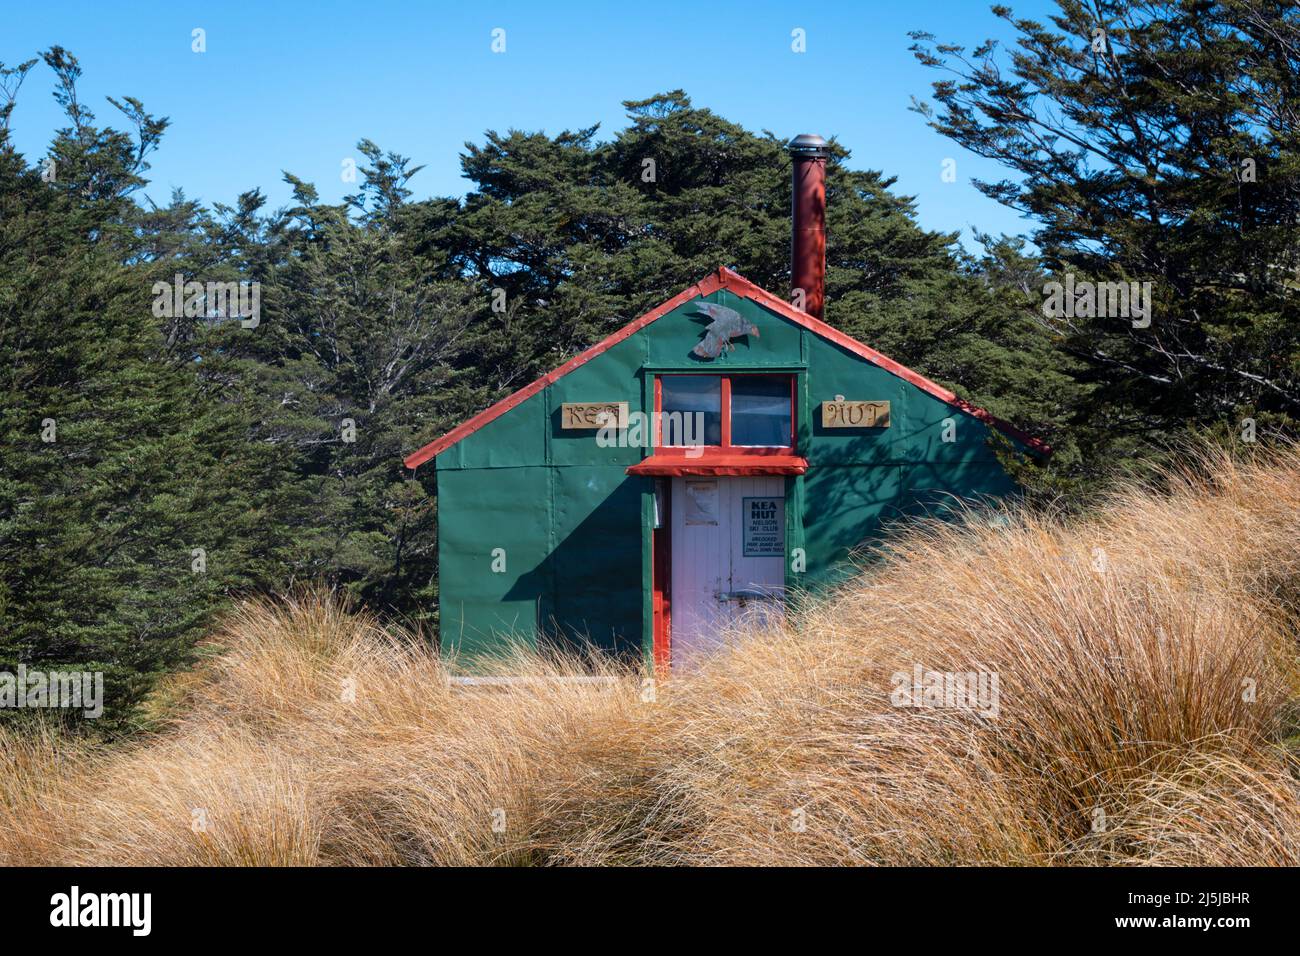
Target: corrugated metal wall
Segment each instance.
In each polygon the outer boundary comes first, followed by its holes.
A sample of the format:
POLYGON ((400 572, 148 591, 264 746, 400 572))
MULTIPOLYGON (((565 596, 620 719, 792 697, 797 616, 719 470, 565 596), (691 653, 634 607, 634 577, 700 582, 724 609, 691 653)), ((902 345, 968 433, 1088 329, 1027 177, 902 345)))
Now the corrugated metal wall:
POLYGON ((738 310, 758 326, 761 337, 738 340, 736 350, 708 363, 690 354, 708 320, 688 304, 670 312, 443 452, 436 460, 439 503, 440 619, 443 645, 472 654, 494 649, 511 633, 526 641, 587 639, 601 647, 626 653, 649 653, 651 479, 626 476, 625 469, 650 452, 643 448, 599 448, 593 431, 564 431, 559 424, 563 402, 627 401, 631 411, 653 411, 652 375, 673 370, 788 370, 799 377, 799 452, 810 460, 808 474, 787 480, 787 548, 805 548, 806 571, 789 573, 789 586, 814 588, 836 579, 851 548, 878 537, 886 521, 950 504, 952 496, 1004 495, 1015 489, 986 445, 987 425, 747 299, 722 289, 706 298, 738 310), (871 430, 825 430, 815 419, 821 402, 837 397, 891 401, 891 427, 871 430), (956 441, 941 441, 947 419, 954 421, 956 441))

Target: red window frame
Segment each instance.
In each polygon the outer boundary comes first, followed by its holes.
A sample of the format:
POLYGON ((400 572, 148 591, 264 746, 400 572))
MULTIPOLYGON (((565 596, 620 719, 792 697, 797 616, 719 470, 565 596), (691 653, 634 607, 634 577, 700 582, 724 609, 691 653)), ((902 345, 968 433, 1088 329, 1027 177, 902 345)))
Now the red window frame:
POLYGON ((670 371, 656 374, 654 378, 654 454, 659 455, 685 454, 689 449, 685 446, 663 446, 662 441, 662 379, 666 376, 683 376, 690 375, 720 378, 721 444, 701 446, 708 451, 723 451, 732 455, 793 455, 798 426, 796 394, 797 376, 783 372, 752 371, 748 372, 718 372, 670 371), (745 377, 788 378, 790 389, 790 429, 789 444, 781 446, 734 446, 731 442, 731 379, 745 377))

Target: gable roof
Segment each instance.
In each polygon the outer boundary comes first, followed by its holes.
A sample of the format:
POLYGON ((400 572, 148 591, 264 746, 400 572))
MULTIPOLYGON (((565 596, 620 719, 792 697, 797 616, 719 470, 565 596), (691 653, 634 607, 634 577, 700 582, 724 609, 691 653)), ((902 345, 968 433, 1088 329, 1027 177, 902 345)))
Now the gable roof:
POLYGON ((512 409, 569 373, 642 329, 659 318, 693 299, 724 289, 756 302, 781 316, 910 383, 946 403, 981 420, 1041 454, 1050 454, 1050 447, 1007 422, 957 396, 952 392, 820 320, 797 309, 731 270, 723 267, 553 370, 501 400, 405 458, 406 467, 414 469, 512 409))

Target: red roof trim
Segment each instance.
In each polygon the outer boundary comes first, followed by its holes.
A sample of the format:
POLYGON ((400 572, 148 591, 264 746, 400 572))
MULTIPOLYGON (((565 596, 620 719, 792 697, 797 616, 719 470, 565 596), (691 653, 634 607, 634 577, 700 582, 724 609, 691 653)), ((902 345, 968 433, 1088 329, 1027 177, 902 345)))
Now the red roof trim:
POLYGON ((444 435, 408 456, 403 462, 409 468, 414 469, 534 395, 556 381, 679 306, 697 297, 706 296, 723 288, 760 303, 778 314, 903 379, 935 397, 983 421, 1041 454, 1051 454, 1049 445, 963 399, 939 385, 816 318, 801 311, 727 268, 720 269, 545 375, 470 418, 444 435))
POLYGON ((721 269, 727 277, 723 284, 732 291, 751 298, 828 340, 896 375, 935 397, 979 419, 1042 454, 1051 455, 1051 449, 1047 444, 986 411, 959 397, 949 390, 814 317, 798 310, 788 303, 729 270, 721 269))
POLYGON ((621 329, 562 365, 467 420, 438 439, 426 445, 406 458, 404 463, 409 468, 414 469, 542 390, 547 386, 635 333, 663 315, 696 297, 710 294, 724 285, 720 274, 712 274, 651 311, 638 318, 621 329))
POLYGON ((790 454, 752 454, 706 451, 700 457, 692 458, 679 454, 658 453, 626 469, 626 474, 660 476, 736 476, 759 475, 798 475, 807 472, 808 463, 805 458, 790 454))

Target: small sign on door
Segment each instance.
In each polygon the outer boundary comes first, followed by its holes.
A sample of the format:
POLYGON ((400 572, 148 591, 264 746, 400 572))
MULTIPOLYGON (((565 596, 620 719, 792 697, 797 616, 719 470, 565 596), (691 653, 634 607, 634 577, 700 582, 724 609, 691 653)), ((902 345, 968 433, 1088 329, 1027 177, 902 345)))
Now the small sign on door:
POLYGON ((707 480, 688 480, 685 484, 685 525, 709 525, 716 526, 718 522, 718 483, 716 479, 707 480))
POLYGON ((743 557, 784 556, 784 534, 785 530, 784 497, 744 497, 742 501, 743 557))

